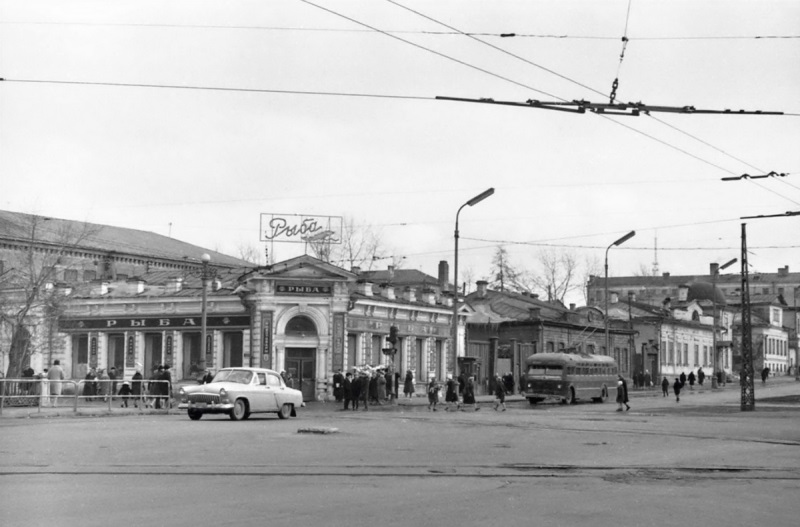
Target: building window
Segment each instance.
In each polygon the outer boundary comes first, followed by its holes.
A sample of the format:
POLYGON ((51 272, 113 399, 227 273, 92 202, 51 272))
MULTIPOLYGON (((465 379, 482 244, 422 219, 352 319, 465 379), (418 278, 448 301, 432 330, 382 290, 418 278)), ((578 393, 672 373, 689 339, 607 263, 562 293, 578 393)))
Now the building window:
POLYGON ((88 282, 92 281, 96 279, 96 271, 92 270, 85 270, 83 273, 83 281, 88 282))
POLYGON ((78 270, 74 269, 68 269, 64 271, 64 281, 67 282, 74 283, 72 282, 77 282, 78 278, 78 270))
POLYGON ((555 345, 553 341, 548 341, 546 344, 546 351, 549 353, 553 353, 555 350, 555 345))

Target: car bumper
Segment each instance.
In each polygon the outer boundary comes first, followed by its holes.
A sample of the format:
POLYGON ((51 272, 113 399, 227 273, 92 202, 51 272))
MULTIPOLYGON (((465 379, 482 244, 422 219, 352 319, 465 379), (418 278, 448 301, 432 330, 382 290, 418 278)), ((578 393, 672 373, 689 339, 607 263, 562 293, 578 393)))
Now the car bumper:
POLYGON ((198 411, 205 413, 229 413, 233 408, 233 403, 220 403, 216 404, 212 403, 195 403, 189 402, 179 404, 178 409, 198 411))

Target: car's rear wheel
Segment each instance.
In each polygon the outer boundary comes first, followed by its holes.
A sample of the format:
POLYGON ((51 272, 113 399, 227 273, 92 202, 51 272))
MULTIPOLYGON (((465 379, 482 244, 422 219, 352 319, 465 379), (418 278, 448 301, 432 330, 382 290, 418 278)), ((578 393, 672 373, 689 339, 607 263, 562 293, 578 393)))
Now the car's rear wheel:
POLYGON ((287 403, 282 405, 278 413, 279 418, 282 419, 287 419, 291 416, 292 412, 292 405, 291 405, 287 403))
POLYGON ((246 402, 241 399, 237 399, 234 404, 233 408, 230 413, 230 419, 235 421, 239 421, 245 418, 248 411, 246 402))
POLYGON ((188 410, 188 415, 191 420, 200 420, 203 414, 203 413, 197 410, 190 410, 192 409, 188 410))

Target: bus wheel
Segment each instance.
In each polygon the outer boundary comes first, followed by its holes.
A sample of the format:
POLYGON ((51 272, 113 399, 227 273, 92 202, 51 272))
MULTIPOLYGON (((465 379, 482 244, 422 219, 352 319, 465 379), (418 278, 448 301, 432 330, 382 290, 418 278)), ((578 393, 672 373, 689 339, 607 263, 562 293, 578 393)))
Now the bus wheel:
POLYGON ((538 399, 533 398, 529 398, 528 401, 531 406, 535 406, 539 401, 538 399))

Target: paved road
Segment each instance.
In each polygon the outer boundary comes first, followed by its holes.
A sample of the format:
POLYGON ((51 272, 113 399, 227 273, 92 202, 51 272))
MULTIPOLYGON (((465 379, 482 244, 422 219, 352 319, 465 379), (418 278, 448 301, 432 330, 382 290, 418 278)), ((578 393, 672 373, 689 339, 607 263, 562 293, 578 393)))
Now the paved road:
POLYGON ((193 423, 183 413, 91 415, 72 417, 14 418, 7 412, 0 425, 0 525, 110 525, 120 522, 148 525, 303 525, 313 522, 328 525, 495 525, 502 522, 536 525, 744 525, 796 526, 800 497, 800 383, 783 381, 756 387, 756 412, 740 412, 738 388, 689 392, 676 404, 673 398, 635 394, 630 412, 617 413, 615 404, 538 405, 512 401, 507 412, 494 412, 486 402, 480 412, 428 412, 421 401, 396 407, 371 407, 369 412, 341 412, 332 404, 312 403, 294 420, 259 417, 236 423, 215 415, 193 423), (297 433, 309 429, 338 429, 332 434, 297 433))

